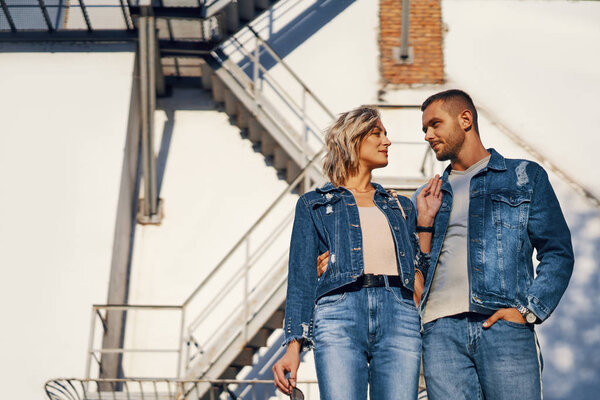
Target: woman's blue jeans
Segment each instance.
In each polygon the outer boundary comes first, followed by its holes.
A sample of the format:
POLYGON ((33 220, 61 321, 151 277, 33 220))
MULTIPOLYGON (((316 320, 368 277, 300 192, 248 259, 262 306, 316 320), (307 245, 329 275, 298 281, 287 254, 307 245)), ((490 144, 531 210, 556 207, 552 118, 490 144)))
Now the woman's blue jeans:
POLYGON ((416 399, 417 395, 422 343, 420 332, 420 321, 411 292, 404 288, 392 287, 373 287, 325 296, 318 300, 314 315, 315 360, 321 400, 366 400, 368 392, 372 400, 416 399))

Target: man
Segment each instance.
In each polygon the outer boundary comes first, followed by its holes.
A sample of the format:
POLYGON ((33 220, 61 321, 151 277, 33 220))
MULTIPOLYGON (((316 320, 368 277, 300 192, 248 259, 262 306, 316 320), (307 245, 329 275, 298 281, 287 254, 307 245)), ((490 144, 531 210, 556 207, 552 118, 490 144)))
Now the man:
POLYGON ((467 94, 459 90, 449 90, 431 96, 421 105, 424 136, 440 161, 449 160, 450 164, 442 177, 443 204, 435 219, 430 268, 426 275, 423 295, 419 306, 423 327, 423 364, 429 399, 503 399, 518 400, 540 399, 542 395, 541 373, 542 362, 533 325, 543 322, 554 310, 567 287, 574 263, 570 234, 554 192, 542 167, 532 161, 506 159, 493 149, 486 150, 480 139, 475 105, 467 94), (537 251, 538 264, 535 275, 532 258, 533 248, 537 251))
MULTIPOLYGON (((565 291, 573 269, 573 254, 569 230, 545 171, 532 161, 506 159, 493 149, 486 149, 480 140, 476 109, 470 97, 461 90, 450 90, 430 96, 422 105, 422 119, 425 138, 440 161, 449 160, 450 165, 442 176, 442 205, 435 219, 430 268, 426 273, 423 293, 419 306, 423 327, 423 362, 429 400, 448 399, 525 400, 542 398, 541 374, 542 364, 534 327, 549 317, 565 291), (538 264, 535 275, 532 260, 533 248, 537 251, 538 264)), ((319 275, 326 269, 327 256, 327 252, 318 258, 319 275)), ((415 280, 415 292, 419 292, 420 281, 415 280)))

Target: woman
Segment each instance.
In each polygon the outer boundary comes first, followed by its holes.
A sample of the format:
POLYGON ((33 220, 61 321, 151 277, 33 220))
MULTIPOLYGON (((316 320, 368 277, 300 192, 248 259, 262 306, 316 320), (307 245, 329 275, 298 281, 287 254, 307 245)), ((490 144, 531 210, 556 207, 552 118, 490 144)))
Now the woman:
MULTIPOLYGON (((415 211, 410 200, 403 197, 396 199, 371 180, 371 170, 387 166, 389 141, 376 109, 364 107, 342 114, 326 134, 327 153, 324 162, 324 170, 330 180, 329 184, 301 196, 297 203, 290 250, 288 284, 284 325, 287 353, 273 366, 275 385, 287 395, 295 384, 300 351, 314 347, 316 368, 321 399, 366 399, 369 386, 370 399, 416 399, 421 352, 420 320, 413 298, 416 274, 418 287, 423 285, 423 272, 427 271, 431 232, 419 233, 420 247, 415 235, 416 223, 415 211), (329 261, 323 275, 319 277, 315 265, 316 256, 329 250, 329 261), (285 372, 290 372, 290 381, 285 379, 285 372), (422 271, 415 273, 415 266, 422 271)), ((431 227, 441 201, 441 182, 436 175, 416 199, 419 210, 419 227, 431 227)))

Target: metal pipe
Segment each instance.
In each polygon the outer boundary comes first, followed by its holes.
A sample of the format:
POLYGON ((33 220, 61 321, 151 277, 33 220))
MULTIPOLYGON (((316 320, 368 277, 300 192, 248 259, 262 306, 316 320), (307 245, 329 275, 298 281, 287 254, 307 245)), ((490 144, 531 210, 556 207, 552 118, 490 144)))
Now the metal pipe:
POLYGON ((402 18, 401 45, 400 56, 403 61, 409 58, 409 48, 408 44, 409 28, 409 0, 402 0, 402 18))
POLYGON ((139 50, 140 88, 140 111, 142 131, 142 159, 144 184, 143 215, 147 216, 150 209, 150 170, 149 153, 150 155, 149 145, 148 96, 148 52, 147 39, 148 35, 147 24, 147 18, 142 16, 138 21, 139 39, 138 52, 139 50))
POLYGON ((148 77, 148 133, 149 135, 148 142, 150 177, 150 212, 152 216, 156 215, 158 210, 157 178, 156 163, 156 158, 154 155, 154 113, 156 106, 156 53, 157 49, 156 44, 156 37, 155 20, 153 16, 148 16, 147 31, 148 77))
POLYGON ((6 19, 10 26, 12 32, 16 32, 17 30, 16 26, 15 25, 6 3, 5 0, 0 0, 0 4, 3 11, 5 15, 6 19))

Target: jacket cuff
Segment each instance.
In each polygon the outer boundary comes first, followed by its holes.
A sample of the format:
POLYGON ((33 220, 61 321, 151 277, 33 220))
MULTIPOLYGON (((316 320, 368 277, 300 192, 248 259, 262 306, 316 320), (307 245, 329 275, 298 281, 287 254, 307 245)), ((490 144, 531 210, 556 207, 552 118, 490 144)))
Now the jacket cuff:
POLYGON ((285 338, 283 346, 287 346, 291 342, 295 340, 299 341, 301 345, 301 352, 310 350, 314 348, 313 331, 313 322, 311 318, 310 323, 301 323, 292 327, 291 319, 288 319, 285 329, 285 338))
POLYGON ((550 314, 550 310, 537 298, 531 295, 527 295, 528 304, 525 306, 536 315, 538 319, 542 322, 548 318, 550 314))
POLYGON ((308 351, 314 349, 314 342, 312 338, 302 337, 304 336, 297 337, 293 336, 295 337, 290 337, 286 338, 283 344, 283 347, 287 347, 291 342, 295 340, 299 342, 301 346, 300 350, 301 352, 308 351))

